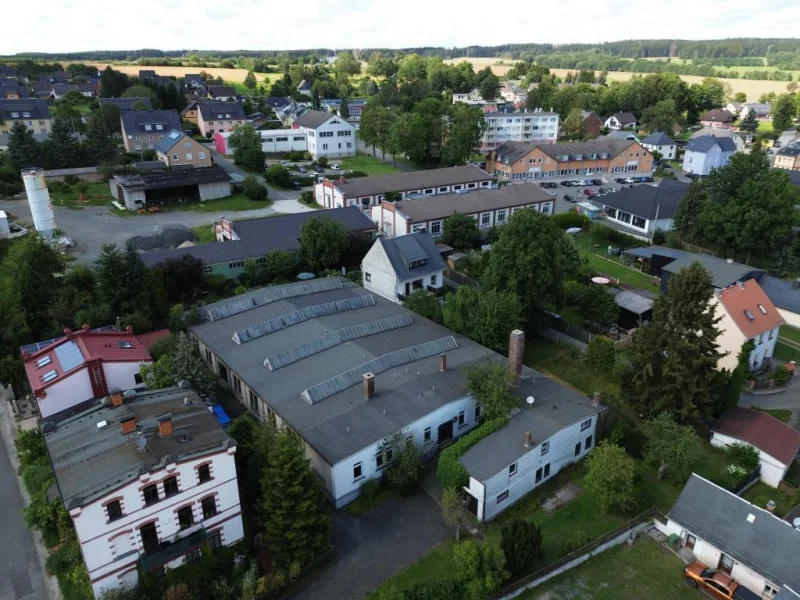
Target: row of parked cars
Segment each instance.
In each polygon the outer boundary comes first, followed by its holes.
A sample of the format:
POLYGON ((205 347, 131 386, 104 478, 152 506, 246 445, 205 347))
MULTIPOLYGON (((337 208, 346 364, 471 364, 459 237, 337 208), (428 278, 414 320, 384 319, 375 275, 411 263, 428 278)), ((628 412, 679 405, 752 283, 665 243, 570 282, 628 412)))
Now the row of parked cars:
MULTIPOLYGON (((583 190, 583 194, 589 199, 607 195, 616 192, 616 189, 610 188, 601 187, 596 191, 588 189, 583 190)), ((576 197, 569 194, 565 194, 564 199, 569 202, 574 203, 578 202, 582 199, 580 197, 576 197)))
POLYGON ((615 178, 615 181, 620 184, 629 184, 640 183, 653 182, 654 178, 650 176, 635 176, 637 177, 615 178))
POLYGON ((603 184, 602 180, 598 179, 584 179, 582 180, 570 180, 562 181, 561 185, 565 187, 572 187, 595 186, 599 186, 603 184))

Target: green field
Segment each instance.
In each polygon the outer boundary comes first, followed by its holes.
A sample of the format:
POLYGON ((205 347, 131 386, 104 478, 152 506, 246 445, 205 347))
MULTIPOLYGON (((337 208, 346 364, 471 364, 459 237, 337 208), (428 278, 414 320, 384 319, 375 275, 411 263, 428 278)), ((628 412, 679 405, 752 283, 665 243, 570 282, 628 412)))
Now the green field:
POLYGON ((524 600, 698 600, 703 595, 684 583, 683 570, 684 563, 667 549, 645 538, 630 547, 623 545, 609 550, 583 564, 520 596, 524 600))
POLYGON ((590 267, 599 274, 615 278, 626 284, 658 293, 659 288, 654 278, 639 271, 630 268, 624 265, 617 256, 605 257, 600 254, 605 248, 595 248, 592 243, 591 235, 587 233, 582 233, 573 238, 580 252, 587 257, 590 267))
POLYGON ((370 175, 376 175, 393 174, 403 172, 390 164, 384 163, 378 159, 365 154, 359 154, 354 157, 348 157, 341 160, 340 164, 342 169, 358 171, 362 171, 370 175))
POLYGON ((262 202, 252 201, 243 194, 240 193, 224 198, 202 202, 171 206, 162 210, 165 212, 180 211, 206 212, 215 213, 222 211, 244 211, 261 209, 270 207, 273 201, 267 200, 262 202))
POLYGON ((75 209, 80 209, 86 206, 106 206, 110 205, 113 199, 111 195, 108 183, 104 182, 87 184, 87 190, 83 200, 78 187, 79 184, 60 188, 57 187, 49 191, 51 202, 54 206, 60 206, 75 209))

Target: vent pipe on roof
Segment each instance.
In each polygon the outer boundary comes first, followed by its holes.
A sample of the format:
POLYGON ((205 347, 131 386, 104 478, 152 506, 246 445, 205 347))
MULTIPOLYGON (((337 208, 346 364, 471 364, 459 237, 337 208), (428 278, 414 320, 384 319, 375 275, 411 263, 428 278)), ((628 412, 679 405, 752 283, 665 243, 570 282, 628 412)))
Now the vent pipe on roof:
POLYGON ((167 414, 159 418, 158 423, 158 431, 160 437, 170 437, 173 433, 173 425, 171 415, 167 414))
POLYGON ((531 432, 527 431, 526 431, 524 435, 524 446, 527 447, 531 447, 532 445, 532 437, 531 432))
POLYGON ((776 504, 773 500, 769 500, 766 505, 765 508, 768 512, 773 513, 775 512, 776 508, 776 504))
POLYGON ((445 372, 447 369, 447 354, 445 353, 441 353, 440 356, 440 372, 445 372))

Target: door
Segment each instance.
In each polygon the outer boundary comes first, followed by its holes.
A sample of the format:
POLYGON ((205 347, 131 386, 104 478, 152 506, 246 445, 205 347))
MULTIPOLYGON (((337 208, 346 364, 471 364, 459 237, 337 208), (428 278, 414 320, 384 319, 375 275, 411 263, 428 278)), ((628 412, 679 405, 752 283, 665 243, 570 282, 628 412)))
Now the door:
POLYGON ((140 533, 145 554, 150 554, 159 550, 159 543, 158 534, 154 523, 148 523, 140 528, 140 533))
POLYGON ((219 374, 220 378, 227 382, 228 382, 228 371, 226 367, 226 366, 221 363, 219 363, 219 374))
POLYGON ((478 510, 478 500, 472 494, 466 493, 466 510, 471 514, 477 518, 478 516, 477 512, 478 510))
POLYGON ((690 534, 688 534, 686 539, 685 546, 686 549, 691 551, 694 549, 696 542, 696 537, 690 534))
POLYGON ((450 419, 440 425, 438 428, 438 442, 440 443, 445 440, 453 438, 453 423, 450 419))

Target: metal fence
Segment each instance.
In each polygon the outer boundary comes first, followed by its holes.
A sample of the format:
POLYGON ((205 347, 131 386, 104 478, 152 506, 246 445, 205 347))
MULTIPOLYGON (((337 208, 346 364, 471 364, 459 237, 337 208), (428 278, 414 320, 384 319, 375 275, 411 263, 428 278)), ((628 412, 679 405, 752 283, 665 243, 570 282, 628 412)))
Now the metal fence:
POLYGON ((508 585, 503 589, 490 597, 489 600, 501 600, 511 595, 532 583, 560 569, 575 560, 594 551, 604 544, 625 533, 631 531, 643 523, 658 517, 663 522, 667 521, 666 513, 656 506, 655 505, 611 531, 597 538, 588 544, 576 550, 556 561, 535 571, 528 575, 508 585))
POLYGON ((555 330, 588 344, 593 335, 592 333, 582 327, 571 324, 561 319, 552 319, 551 327, 555 330))
POLYGON ((449 279, 461 285, 466 285, 471 286, 477 288, 479 287, 479 282, 469 277, 464 274, 448 268, 445 271, 444 276, 449 279))
POLYGON ((737 495, 739 495, 745 491, 756 481, 760 478, 760 465, 758 465, 752 472, 747 475, 734 487, 732 491, 737 495))

